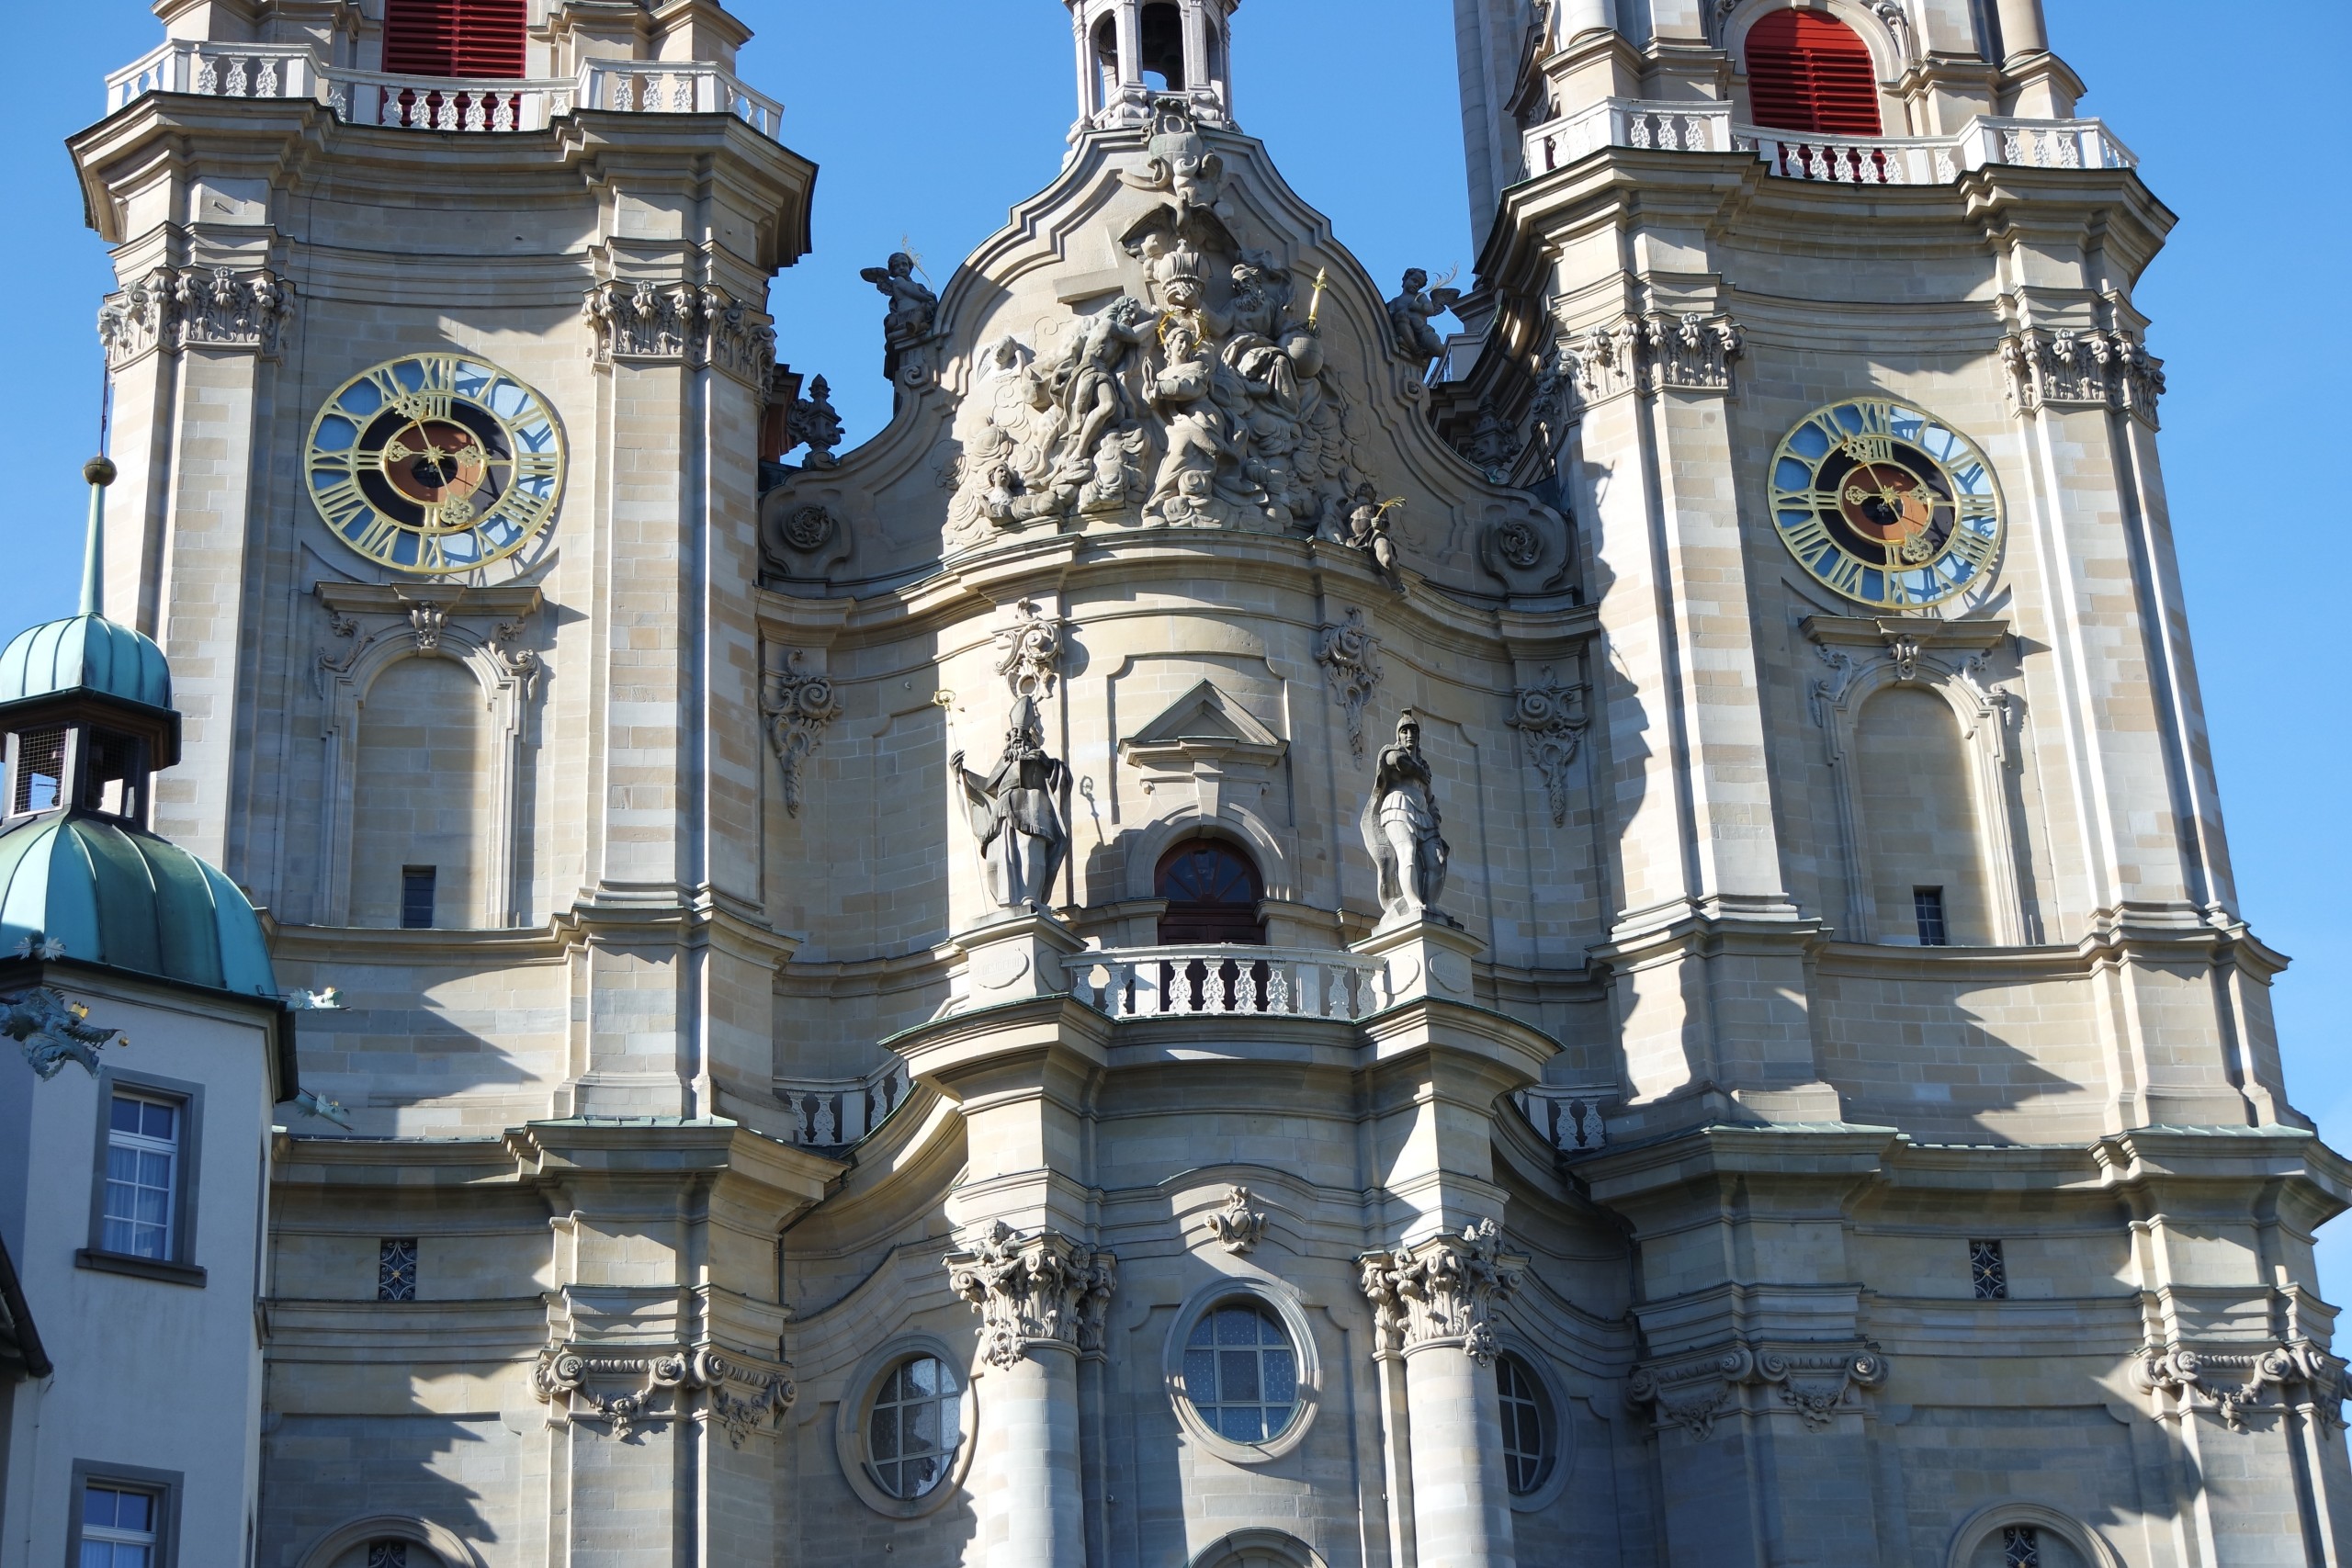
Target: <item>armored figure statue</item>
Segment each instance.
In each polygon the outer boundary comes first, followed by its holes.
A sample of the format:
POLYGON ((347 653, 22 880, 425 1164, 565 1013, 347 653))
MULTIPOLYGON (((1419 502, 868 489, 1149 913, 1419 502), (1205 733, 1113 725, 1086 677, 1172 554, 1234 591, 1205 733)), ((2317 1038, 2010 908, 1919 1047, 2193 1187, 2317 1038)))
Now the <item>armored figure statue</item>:
POLYGON ((1461 290, 1448 287, 1429 288, 1430 277, 1424 269, 1411 268, 1403 275, 1401 294, 1386 302, 1386 308, 1398 351, 1419 362, 1424 374, 1443 351, 1442 341, 1430 323, 1431 318, 1447 313, 1461 297, 1461 290))
POLYGON ((978 843, 991 903, 1003 909, 1050 912, 1052 887, 1067 855, 1069 838, 1059 803, 1069 777, 1066 764, 1046 753, 1042 723, 1035 701, 1024 696, 1013 710, 1002 756, 985 780, 966 769, 961 750, 950 759, 950 773, 965 793, 967 810, 978 843))
POLYGON ((933 291, 915 277, 916 264, 910 254, 894 252, 884 267, 862 268, 860 277, 872 284, 890 301, 884 321, 886 343, 885 376, 895 380, 902 355, 932 333, 939 303, 933 291))
POLYGON ((1448 919, 1438 908, 1447 873, 1449 849, 1442 835, 1431 773, 1419 747, 1419 722, 1408 708, 1399 716, 1395 743, 1382 750, 1376 766, 1374 786, 1362 820, 1364 839, 1378 872, 1378 891, 1385 919, 1448 919))

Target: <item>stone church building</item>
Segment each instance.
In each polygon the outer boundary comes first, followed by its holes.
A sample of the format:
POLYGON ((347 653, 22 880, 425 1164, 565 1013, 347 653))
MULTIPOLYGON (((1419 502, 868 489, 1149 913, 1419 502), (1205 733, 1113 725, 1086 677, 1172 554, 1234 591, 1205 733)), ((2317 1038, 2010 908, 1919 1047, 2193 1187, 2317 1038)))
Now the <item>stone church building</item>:
MULTIPOLYGON (((2132 295, 2174 221, 2045 38, 2041 0, 1453 0, 1476 276, 1373 278, 1248 132, 1252 51, 1237 0, 1068 0, 1077 109, 1061 172, 948 276, 874 259, 875 363, 895 386, 890 423, 854 449, 766 288, 808 252, 815 168, 737 62, 749 30, 716 0, 153 0, 165 35, 69 147, 119 283, 99 307, 115 432, 89 614, 158 652, 175 758, 120 820, 184 852, 267 939, 238 1028, 293 1042, 262 1124, 209 1137, 207 1171, 257 1170, 184 1258, 107 1286, 218 1307, 168 1354, 255 1372, 206 1403, 115 1403, 110 1428, 36 1421, 74 1403, 79 1280, 141 1235, 74 1250, 0 1200, 23 1386, 6 1419, 4 1568, 2286 1568, 2352 1551, 2343 1375, 2311 1249, 2352 1179, 2285 1094, 2267 987, 2283 965, 2237 908, 2157 452, 2162 372, 2132 295)), ((0 945, 115 1006, 139 960, 73 947, 53 875, 38 917, 0 888, 0 945)), ((151 1091, 185 1121, 100 1134, 133 1153, 262 1103, 259 1043, 235 1092, 151 1091)), ((35 789, 32 721, 11 728, 8 840, 95 807, 35 789)), ((31 1174, 30 1211, 84 1212, 87 1150, 31 1174)), ((22 689, 0 660, 0 704, 105 698, 87 669, 22 689)))

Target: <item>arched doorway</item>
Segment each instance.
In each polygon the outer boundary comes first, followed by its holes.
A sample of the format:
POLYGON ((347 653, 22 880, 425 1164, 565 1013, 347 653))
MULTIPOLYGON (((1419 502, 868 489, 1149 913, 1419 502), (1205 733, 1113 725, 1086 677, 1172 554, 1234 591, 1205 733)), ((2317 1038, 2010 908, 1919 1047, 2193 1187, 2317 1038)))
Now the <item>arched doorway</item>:
POLYGON ((1262 880, 1253 862, 1236 847, 1219 839, 1197 838, 1180 842, 1164 854, 1155 874, 1155 892, 1169 903, 1159 922, 1159 941, 1162 945, 1226 944, 1264 945, 1267 932, 1258 908, 1264 896, 1262 880))

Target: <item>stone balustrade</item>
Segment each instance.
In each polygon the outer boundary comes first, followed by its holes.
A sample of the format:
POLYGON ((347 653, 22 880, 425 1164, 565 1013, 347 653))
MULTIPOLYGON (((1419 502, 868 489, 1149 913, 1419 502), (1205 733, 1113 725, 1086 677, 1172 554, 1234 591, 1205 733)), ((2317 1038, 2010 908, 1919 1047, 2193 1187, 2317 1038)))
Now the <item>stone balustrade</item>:
POLYGON ((912 1085, 905 1063, 895 1056, 881 1068, 863 1078, 777 1082, 775 1092, 797 1118, 789 1138, 797 1145, 814 1148, 837 1148, 854 1145, 870 1135, 910 1096, 912 1085))
POLYGON ((2135 168, 2137 157, 2098 119, 2037 120, 1977 117, 1957 133, 1940 137, 1838 139, 1734 124, 1729 104, 1660 102, 1614 98, 1531 130, 1524 141, 1523 177, 1535 177, 1575 162, 1605 146, 1657 150, 1754 153, 1779 177, 1864 185, 1937 185, 1951 183, 1966 172, 1995 165, 2075 168, 2135 168))
POLYGON ((1606 1145, 1606 1133, 1602 1111, 1621 1099, 1615 1089, 1536 1085, 1513 1092, 1512 1100, 1540 1135, 1563 1154, 1590 1153, 1606 1145))
POLYGON ((1340 951, 1282 949, 1251 945, 1202 944, 1082 953, 1064 961, 1074 996, 1114 1020, 1124 1021, 1189 1015, 1258 1015, 1353 1020, 1375 1011, 1380 963, 1340 951))
POLYGON ((598 60, 586 62, 574 77, 536 79, 459 79, 411 77, 320 64, 301 47, 173 40, 107 78, 107 102, 109 114, 150 92, 322 102, 347 122, 444 131, 506 132, 543 130, 556 118, 581 108, 635 113, 729 113, 772 139, 780 138, 782 107, 712 63, 598 60))

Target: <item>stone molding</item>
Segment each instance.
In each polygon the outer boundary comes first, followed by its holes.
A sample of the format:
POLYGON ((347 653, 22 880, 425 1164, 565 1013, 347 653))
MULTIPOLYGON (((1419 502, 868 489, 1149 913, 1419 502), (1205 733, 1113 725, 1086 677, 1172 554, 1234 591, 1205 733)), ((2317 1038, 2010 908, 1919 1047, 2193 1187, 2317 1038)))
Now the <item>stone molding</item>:
POLYGON ((613 1438, 625 1440, 639 1426, 700 1416, 720 1427, 734 1449, 765 1428, 778 1428, 797 1400, 797 1387, 785 1372, 744 1364, 709 1347, 667 1350, 635 1356, 598 1355, 572 1346, 552 1343, 541 1351, 533 1373, 533 1392, 550 1410, 550 1425, 593 1418, 609 1422, 613 1438), (698 1413, 692 1404, 695 1393, 703 1395, 698 1413))
POLYGON ((594 333, 591 352, 596 365, 678 363, 691 368, 712 368, 733 377, 766 394, 776 339, 772 321, 766 314, 713 285, 610 280, 594 285, 583 295, 582 313, 594 333))
POLYGON ((1343 705, 1350 746, 1354 759, 1361 764, 1364 757, 1363 717, 1366 704, 1385 672, 1376 658, 1380 638, 1369 629, 1362 608, 1349 607, 1341 622, 1322 625, 1317 630, 1316 659, 1328 673, 1334 698, 1343 705))
POLYGON ((1457 1233, 1442 1232, 1409 1246, 1360 1256, 1361 1286, 1374 1305, 1375 1350, 1378 1355, 1407 1354, 1428 1348, 1456 1346, 1481 1365, 1490 1364, 1497 1350, 1491 1310, 1517 1291, 1529 1262, 1524 1255, 1502 1253, 1500 1226, 1487 1219, 1457 1233))
POLYGON ((2140 340, 2127 331, 2027 328, 2003 337, 1997 350, 2010 411, 2014 416, 2062 407, 2104 407, 2132 414, 2152 430, 2158 428, 2158 401, 2165 385, 2162 361, 2148 355, 2140 340))
POLYGON ((2292 1405, 2303 1408, 2329 1430, 2345 1430, 2342 1403, 2352 1392, 2346 1378, 2346 1362, 2302 1338, 2233 1351, 2200 1350, 2177 1341, 2142 1351, 2133 1363, 2134 1382, 2151 1397, 2154 1417, 2159 1421, 2184 1421, 2199 1409, 2211 1410, 2232 1432, 2247 1432, 2246 1415, 2265 1411, 2282 1413, 2292 1405), (2282 1398, 2276 1404, 2266 1402, 2265 1392, 2272 1387, 2281 1390, 2282 1398), (2283 1397, 2290 1387, 2302 1391, 2300 1400, 2283 1397))
POLYGON ((952 1290, 983 1317, 982 1353, 989 1364, 1009 1370, 1043 1347, 1058 1347, 1091 1355, 1103 1354, 1107 1311, 1116 1280, 1116 1258, 1048 1229, 1023 1238, 1000 1219, 968 1249, 944 1258, 952 1290))
POLYGON ((119 369, 155 349, 174 354, 190 346, 251 349, 263 357, 277 355, 284 324, 293 316, 292 286, 267 269, 237 271, 226 266, 158 267, 103 301, 96 322, 110 369, 119 369))
POLYGON ((785 649, 782 667, 769 671, 765 680, 771 693, 762 697, 762 712, 770 742, 781 768, 784 803, 789 815, 797 818, 801 806, 800 766, 820 744, 828 727, 843 710, 827 673, 804 670, 800 663, 807 656, 802 649, 785 649))
POLYGON ((1564 826, 1568 807, 1568 771, 1577 753, 1589 719, 1584 685, 1559 682, 1551 665, 1542 670, 1540 684, 1518 689, 1513 695, 1513 712, 1507 723, 1524 736, 1531 760, 1544 781, 1555 826, 1564 826))
POLYGON ((1538 384, 1538 402, 1584 407, 1636 391, 1646 394, 1673 390, 1728 394, 1732 387, 1731 362, 1741 353, 1744 339, 1731 316, 1655 311, 1643 315, 1627 314, 1577 330, 1560 322, 1553 362, 1538 384))
POLYGON ((1740 1407, 1739 1391, 1744 1387, 1772 1388, 1779 1402, 1792 1410, 1811 1432, 1828 1429, 1839 1411, 1857 1407, 1857 1391, 1882 1383, 1888 1371, 1883 1356, 1862 1348, 1763 1347, 1736 1343, 1698 1354, 1650 1362, 1635 1369, 1627 1384, 1627 1402, 1635 1408, 1649 1408, 1656 1431, 1679 1427, 1699 1442, 1709 1440, 1718 1418, 1740 1407))

